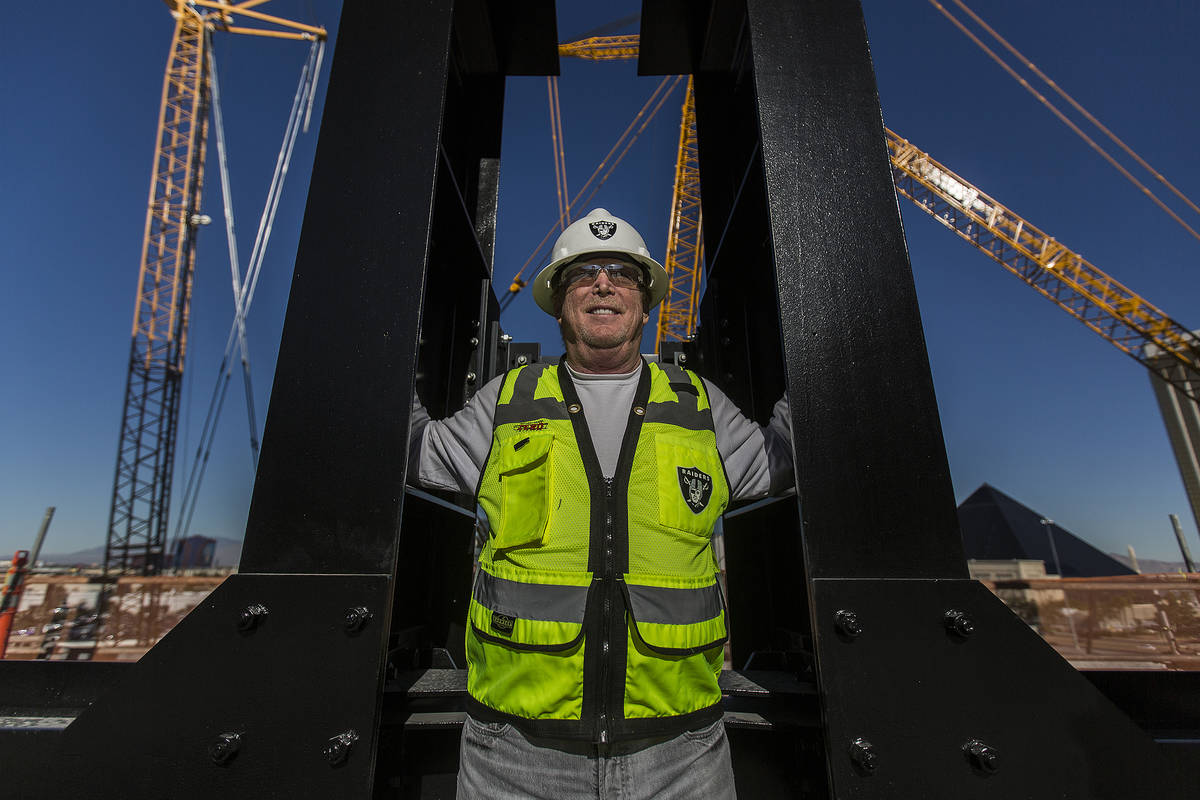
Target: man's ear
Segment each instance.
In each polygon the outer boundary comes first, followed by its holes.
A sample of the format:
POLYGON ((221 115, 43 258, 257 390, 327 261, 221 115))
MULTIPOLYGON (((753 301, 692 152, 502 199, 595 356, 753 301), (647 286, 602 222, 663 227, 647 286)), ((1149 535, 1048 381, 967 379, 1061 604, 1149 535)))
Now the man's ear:
POLYGON ((648 312, 647 311, 643 311, 643 325, 647 324, 650 316, 648 312))

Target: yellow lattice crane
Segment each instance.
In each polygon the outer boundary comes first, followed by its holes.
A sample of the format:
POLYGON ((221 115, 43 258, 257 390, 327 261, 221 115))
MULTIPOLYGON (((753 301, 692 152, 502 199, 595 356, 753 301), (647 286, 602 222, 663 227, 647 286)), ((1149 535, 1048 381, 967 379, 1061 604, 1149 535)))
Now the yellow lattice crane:
POLYGON ((655 351, 660 352, 665 341, 687 341, 693 337, 696 327, 703 258, 702 218, 693 80, 689 75, 682 112, 679 144, 664 266, 668 276, 668 291, 660 307, 657 328, 655 351))
POLYGON ((105 554, 105 572, 158 572, 162 565, 168 520, 181 382, 185 361, 197 226, 207 220, 200 214, 211 94, 209 50, 213 31, 277 38, 314 41, 326 38, 325 29, 287 20, 255 10, 267 0, 232 2, 216 0, 165 0, 176 23, 164 79, 136 297, 130 355, 105 554))
POLYGON ((576 57, 595 61, 630 60, 638 58, 640 37, 637 33, 627 35, 591 37, 573 42, 559 44, 558 51, 560 56, 576 57))
POLYGON ((1192 384, 1200 375, 1200 339, 1180 323, 1124 285, 1007 208, 887 128, 885 134, 897 191, 1123 352, 1147 367, 1200 403, 1192 384), (1184 367, 1185 376, 1180 377, 1178 367, 1184 367), (1163 365, 1165 355, 1171 366, 1163 365))
MULTIPOLYGON (((655 351, 660 351, 663 341, 684 341, 691 338, 695 330, 701 266, 703 262, 702 226, 693 85, 689 76, 682 110, 679 151, 664 263, 669 279, 668 292, 659 310, 655 351)), ((639 35, 622 35, 607 37, 593 37, 559 45, 559 55, 598 61, 626 60, 637 59, 639 35)), ((565 205, 565 169, 562 163, 561 125, 558 121, 557 88, 554 79, 549 79, 552 133, 555 146, 555 171, 559 202, 560 230, 567 225, 573 204, 565 205)), ((526 285, 520 276, 543 247, 545 240, 514 279, 510 288, 510 297, 526 285)), ((597 172, 613 157, 611 152, 597 172)), ((645 106, 639 116, 647 111, 645 106)))
MULTIPOLYGON (((1126 354, 1193 399, 1200 403, 1200 338, 1146 300, 890 130, 884 130, 897 191, 1126 354)), ((687 340, 694 332, 702 265, 701 216, 692 83, 689 79, 684 106, 665 265, 670 281, 670 292, 660 315, 656 350, 667 340, 687 340)), ((560 45, 559 54, 605 61, 637 58, 638 36, 598 37, 560 45)))

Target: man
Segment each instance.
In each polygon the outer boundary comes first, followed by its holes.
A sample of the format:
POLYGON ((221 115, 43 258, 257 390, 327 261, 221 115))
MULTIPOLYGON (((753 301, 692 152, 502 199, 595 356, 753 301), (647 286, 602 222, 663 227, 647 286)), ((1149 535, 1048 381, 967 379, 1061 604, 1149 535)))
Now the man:
POLYGON ((565 229, 534 285, 534 300, 559 321, 566 352, 560 365, 533 364, 486 383, 463 410, 445 421, 431 422, 419 405, 414 409, 411 462, 425 485, 474 492, 488 533, 469 604, 467 634, 469 714, 461 742, 459 798, 731 798, 734 790, 717 682, 728 632, 710 536, 729 500, 760 496, 792 481, 787 406, 782 400, 766 430, 746 419, 720 391, 675 365, 647 364, 638 353, 643 327, 667 290, 667 276, 632 225, 597 208, 565 229))

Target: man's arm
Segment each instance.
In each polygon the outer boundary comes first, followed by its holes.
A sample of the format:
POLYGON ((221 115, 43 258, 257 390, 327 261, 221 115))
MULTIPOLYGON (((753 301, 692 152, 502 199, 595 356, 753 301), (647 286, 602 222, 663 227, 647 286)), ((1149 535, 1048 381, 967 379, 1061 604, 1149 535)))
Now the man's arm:
POLYGON ((769 424, 764 427, 745 417, 738 408, 720 389, 705 381, 713 416, 718 448, 725 466, 733 499, 750 499, 783 492, 794 485, 792 454, 790 408, 786 394, 776 403, 769 424))
POLYGON ((443 420, 432 420, 414 392, 409 438, 409 481, 423 486, 473 494, 491 445, 494 412, 503 376, 498 376, 484 385, 466 404, 462 410, 443 420))

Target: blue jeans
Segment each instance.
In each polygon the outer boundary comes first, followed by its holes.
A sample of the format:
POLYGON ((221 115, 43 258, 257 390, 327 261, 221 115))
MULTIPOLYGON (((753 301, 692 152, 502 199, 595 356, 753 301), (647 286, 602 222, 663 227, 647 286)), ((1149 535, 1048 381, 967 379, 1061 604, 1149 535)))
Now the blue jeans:
POLYGON ((509 724, 481 722, 468 716, 462 734, 457 790, 459 800, 514 800, 521 797, 549 800, 728 800, 736 799, 728 740, 721 722, 640 748, 622 748, 619 754, 601 754, 596 745, 559 743, 527 737, 509 724))

